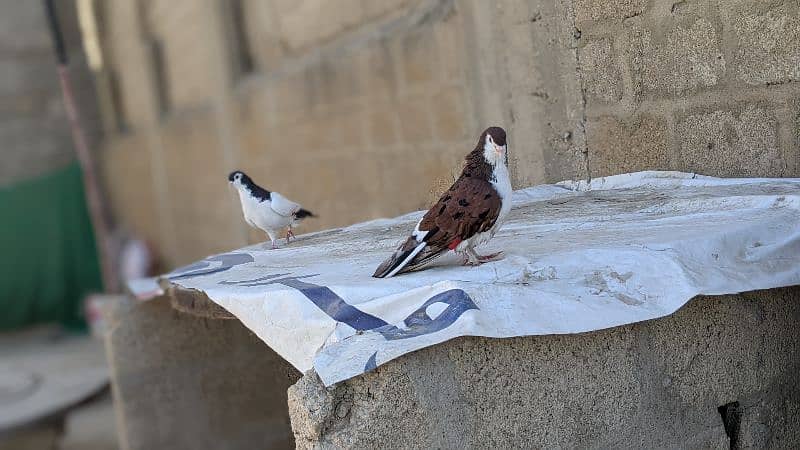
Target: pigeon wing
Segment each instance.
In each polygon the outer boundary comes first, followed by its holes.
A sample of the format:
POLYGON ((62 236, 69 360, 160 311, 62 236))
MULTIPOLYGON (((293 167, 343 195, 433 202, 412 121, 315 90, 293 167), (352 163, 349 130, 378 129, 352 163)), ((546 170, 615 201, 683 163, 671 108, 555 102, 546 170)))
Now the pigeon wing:
POLYGON ((484 180, 468 177, 462 177, 455 183, 425 215, 419 225, 419 230, 430 231, 424 238, 430 247, 455 248, 459 243, 472 237, 476 234, 487 231, 493 226, 497 219, 502 206, 502 200, 492 184, 484 180))
POLYGON ((462 175, 440 198, 436 204, 423 216, 415 231, 395 252, 390 258, 380 265, 373 276, 384 277, 411 271, 428 263, 448 250, 453 250, 463 241, 472 237, 478 233, 488 231, 496 221, 502 205, 502 200, 493 186, 487 181, 462 175))
POLYGON ((282 216, 289 217, 301 208, 301 205, 295 203, 278 193, 273 191, 270 196, 270 206, 273 211, 282 216))

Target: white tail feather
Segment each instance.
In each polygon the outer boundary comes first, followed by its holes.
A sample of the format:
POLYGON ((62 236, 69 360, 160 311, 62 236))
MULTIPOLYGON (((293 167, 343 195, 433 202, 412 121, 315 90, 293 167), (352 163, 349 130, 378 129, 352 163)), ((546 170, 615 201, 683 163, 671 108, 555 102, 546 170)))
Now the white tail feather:
POLYGON ((420 252, 428 245, 424 242, 422 242, 410 253, 408 257, 407 257, 396 267, 390 272, 386 276, 386 278, 392 277, 396 274, 402 269, 420 252))

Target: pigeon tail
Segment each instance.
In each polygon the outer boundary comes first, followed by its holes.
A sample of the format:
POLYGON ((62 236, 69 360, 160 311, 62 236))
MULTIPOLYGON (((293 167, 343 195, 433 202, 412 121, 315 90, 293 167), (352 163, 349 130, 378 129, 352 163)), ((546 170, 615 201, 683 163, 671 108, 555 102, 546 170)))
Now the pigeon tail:
POLYGON ((300 208, 295 214, 296 219, 303 219, 307 217, 316 217, 313 213, 305 209, 300 208))
POLYGON ((388 278, 395 275, 412 271, 422 266, 431 261, 443 253, 446 249, 428 246, 427 243, 418 241, 412 236, 402 245, 395 251, 393 255, 381 264, 376 270, 372 277, 381 278, 388 278))

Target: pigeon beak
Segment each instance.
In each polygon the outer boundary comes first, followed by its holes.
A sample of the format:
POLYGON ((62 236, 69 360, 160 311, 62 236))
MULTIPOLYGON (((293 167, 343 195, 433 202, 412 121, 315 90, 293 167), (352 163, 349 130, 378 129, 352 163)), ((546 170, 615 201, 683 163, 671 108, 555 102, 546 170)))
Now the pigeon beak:
POLYGON ((495 152, 499 155, 503 155, 506 149, 505 146, 499 146, 495 144, 495 152))

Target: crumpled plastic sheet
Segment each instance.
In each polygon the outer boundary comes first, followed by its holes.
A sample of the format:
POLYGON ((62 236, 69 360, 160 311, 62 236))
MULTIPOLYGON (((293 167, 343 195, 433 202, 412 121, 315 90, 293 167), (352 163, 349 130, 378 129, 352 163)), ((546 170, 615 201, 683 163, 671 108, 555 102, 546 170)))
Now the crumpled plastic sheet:
MULTIPOLYGON (((718 295, 800 284, 800 179, 723 179, 678 172, 640 172, 596 179, 537 186, 514 192, 511 216, 492 241, 477 250, 482 253, 504 251, 504 260, 466 268, 453 253, 439 259, 432 268, 387 279, 371 278, 374 269, 408 235, 423 211, 306 235, 276 251, 263 244, 213 256, 163 276, 180 287, 199 290, 231 313, 302 373, 313 367, 327 386, 368 371, 398 356, 460 336, 504 337, 587 332, 670 315, 696 295, 718 295)), ((131 291, 143 298, 159 293, 155 279, 130 282, 131 291)))

